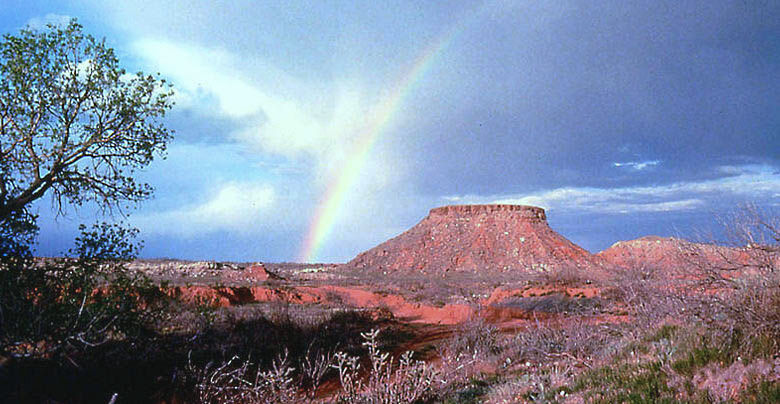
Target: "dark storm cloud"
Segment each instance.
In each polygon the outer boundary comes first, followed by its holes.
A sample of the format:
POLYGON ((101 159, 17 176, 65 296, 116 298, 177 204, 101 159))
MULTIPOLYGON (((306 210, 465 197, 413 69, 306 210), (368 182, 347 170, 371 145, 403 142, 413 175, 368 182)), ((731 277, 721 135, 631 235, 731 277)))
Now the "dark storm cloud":
POLYGON ((230 134, 241 128, 241 124, 233 120, 222 117, 216 116, 205 117, 194 112, 190 109, 182 109, 172 110, 168 118, 169 126, 175 131, 177 143, 207 143, 209 144, 230 142, 230 134))
POLYGON ((519 7, 493 14, 459 38, 459 50, 450 54, 454 71, 440 73, 451 80, 453 100, 447 103, 449 120, 433 120, 426 125, 406 129, 428 132, 427 142, 418 148, 419 187, 429 194, 520 192, 564 186, 620 186, 664 183, 712 178, 724 175, 713 170, 718 165, 747 163, 780 164, 780 106, 778 102, 780 54, 780 3, 774 2, 649 2, 637 3, 574 2, 551 10, 541 6, 519 7), (613 163, 659 161, 651 170, 628 170, 613 163))

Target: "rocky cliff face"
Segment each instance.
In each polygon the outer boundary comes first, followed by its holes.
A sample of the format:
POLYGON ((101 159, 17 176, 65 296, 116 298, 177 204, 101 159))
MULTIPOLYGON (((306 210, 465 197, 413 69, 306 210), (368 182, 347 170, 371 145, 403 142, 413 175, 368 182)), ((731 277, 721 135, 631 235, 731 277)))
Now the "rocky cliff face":
POLYGON ((604 262, 552 230, 547 223, 545 211, 539 207, 514 205, 456 205, 434 208, 421 222, 402 234, 372 249, 362 253, 346 265, 350 267, 367 270, 392 271, 412 271, 426 273, 453 271, 485 272, 506 271, 538 272, 566 268, 589 270, 602 268, 604 262))

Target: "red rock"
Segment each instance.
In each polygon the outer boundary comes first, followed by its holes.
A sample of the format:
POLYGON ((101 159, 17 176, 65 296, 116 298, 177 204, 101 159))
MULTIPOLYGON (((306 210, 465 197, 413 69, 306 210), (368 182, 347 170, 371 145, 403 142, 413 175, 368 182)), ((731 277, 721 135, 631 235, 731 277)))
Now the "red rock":
POLYGON ((665 275, 687 276, 700 273, 702 269, 735 269, 751 266, 751 258, 749 253, 744 249, 701 243, 696 243, 673 237, 646 236, 634 240, 617 242, 607 249, 596 254, 613 265, 626 269, 642 271, 648 274, 657 273, 665 275))
POLYGON ((270 274, 262 263, 258 263, 248 267, 244 270, 247 276, 253 280, 260 281, 264 281, 268 280, 271 276, 270 274))
POLYGON ((381 271, 413 271, 429 273, 437 273, 449 271, 463 271, 484 273, 513 271, 532 272, 571 268, 583 270, 602 270, 604 262, 552 230, 547 224, 545 211, 538 207, 515 205, 457 205, 434 208, 427 217, 406 232, 359 255, 346 265, 353 268, 381 271))

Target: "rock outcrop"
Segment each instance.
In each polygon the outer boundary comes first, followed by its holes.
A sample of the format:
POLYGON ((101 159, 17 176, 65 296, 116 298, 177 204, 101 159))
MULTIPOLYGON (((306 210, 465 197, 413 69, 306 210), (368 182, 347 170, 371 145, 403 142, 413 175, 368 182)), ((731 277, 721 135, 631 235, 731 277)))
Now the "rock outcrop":
POLYGON ((616 242, 609 248, 598 253, 597 256, 617 267, 641 272, 648 276, 653 274, 685 277, 698 274, 708 270, 735 270, 755 266, 753 257, 747 250, 711 244, 697 243, 673 237, 646 236, 633 240, 616 242))
POLYGON ((260 263, 257 263, 245 268, 244 272, 245 272, 247 277, 253 280, 258 281, 265 281, 269 279, 271 275, 267 270, 264 264, 260 263))
POLYGON ((406 232, 359 255, 345 265, 356 269, 383 271, 411 271, 425 273, 460 271, 485 273, 517 271, 528 272, 538 272, 570 268, 585 271, 603 269, 604 262, 554 231, 548 226, 544 209, 531 206, 497 204, 493 205, 462 205, 446 206, 432 209, 427 217, 406 232))
POLYGON ((678 267, 686 263, 685 253, 688 243, 680 239, 670 237, 647 236, 632 240, 615 242, 611 247, 596 254, 617 267, 647 269, 652 270, 678 267))
POLYGON ((141 272, 149 276, 158 277, 165 279, 185 279, 196 282, 200 279, 218 279, 229 282, 262 282, 272 279, 280 279, 277 275, 268 270, 263 263, 243 264, 207 261, 156 260, 135 260, 128 265, 129 269, 141 272))

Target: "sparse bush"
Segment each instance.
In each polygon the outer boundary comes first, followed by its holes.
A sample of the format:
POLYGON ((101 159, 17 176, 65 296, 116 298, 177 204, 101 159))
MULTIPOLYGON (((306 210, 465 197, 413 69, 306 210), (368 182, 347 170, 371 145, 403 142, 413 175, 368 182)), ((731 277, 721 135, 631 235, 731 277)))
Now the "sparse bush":
POLYGON ((497 305, 500 307, 509 307, 522 309, 530 312, 551 313, 560 313, 576 315, 589 315, 598 313, 605 305, 605 301, 598 297, 572 297, 562 293, 547 294, 549 295, 539 296, 522 297, 518 296, 509 298, 502 301, 497 305))
POLYGON ((294 383, 293 376, 294 369, 288 361, 288 352, 286 351, 274 360, 270 369, 263 371, 250 361, 240 361, 238 357, 233 357, 227 362, 215 367, 211 363, 203 369, 198 369, 190 363, 190 370, 195 376, 197 381, 195 385, 198 402, 203 404, 254 403, 288 403, 299 402, 301 398, 294 383))
POLYGON ((448 349, 457 354, 466 354, 470 356, 474 359, 481 358, 487 358, 498 353, 500 349, 499 342, 499 329, 494 325, 489 323, 477 314, 475 316, 464 322, 456 326, 452 336, 445 344, 448 349))
POLYGON ((536 369, 532 369, 518 377, 502 381, 492 386, 486 394, 483 402, 499 404, 520 403, 548 403, 559 402, 566 399, 570 391, 567 385, 571 383, 575 370, 569 365, 553 365, 536 369))
POLYGON ((581 270, 575 266, 569 265, 565 266, 559 267, 540 273, 539 277, 541 282, 548 285, 565 286, 572 286, 583 285, 592 280, 582 274, 582 270, 581 270))
POLYGON ((350 403, 413 403, 430 397, 434 394, 438 379, 438 371, 432 366, 422 361, 414 360, 412 351, 407 351, 401 355, 396 366, 394 358, 389 353, 380 351, 377 338, 379 334, 379 329, 375 329, 361 335, 365 340, 364 345, 368 350, 370 365, 368 379, 364 382, 360 376, 360 364, 357 357, 352 357, 342 353, 336 353, 336 362, 333 366, 338 371, 342 389, 337 398, 337 402, 350 403))
POLYGON ((745 338, 768 343, 769 347, 764 344, 743 347, 743 353, 748 354, 756 348, 776 351, 780 350, 780 273, 773 273, 757 278, 745 278, 731 282, 732 288, 725 290, 713 290, 705 293, 691 294, 682 298, 685 309, 691 318, 723 334, 722 339, 745 338))
POLYGON ((631 268, 617 270, 602 296, 606 300, 618 303, 618 307, 624 308, 626 314, 631 315, 633 321, 637 326, 628 328, 623 331, 631 333, 636 337, 648 328, 652 328, 671 320, 678 319, 683 315, 688 315, 685 311, 685 305, 680 303, 683 296, 681 290, 681 284, 675 280, 661 277, 654 279, 647 279, 631 268))
POLYGON ((248 360, 242 361, 235 357, 216 367, 212 362, 201 369, 189 362, 189 374, 194 375, 198 402, 203 404, 220 403, 288 403, 314 399, 320 381, 329 368, 336 370, 342 388, 334 399, 341 403, 411 403, 432 397, 439 381, 438 371, 431 365, 413 359, 413 353, 409 350, 396 359, 379 349, 379 328, 362 334, 370 365, 365 376, 359 358, 343 352, 332 354, 313 354, 310 350, 299 364, 300 373, 292 365, 287 351, 276 358, 269 369, 265 370, 248 360))
POLYGON ((720 403, 732 400, 738 400, 740 396, 746 394, 751 387, 761 383, 780 383, 780 359, 776 359, 773 363, 762 359, 746 364, 739 360, 726 367, 719 366, 718 364, 712 363, 702 369, 693 377, 692 382, 698 389, 707 391, 708 395, 720 403))
POLYGON ((555 360, 566 360, 588 367, 594 360, 596 355, 606 346, 608 341, 615 338, 613 331, 604 326, 583 324, 579 322, 548 321, 544 322, 537 320, 526 328, 515 335, 511 342, 511 356, 515 362, 523 361, 544 362, 555 360))
POLYGON ((742 334, 751 339, 764 339, 769 341, 775 351, 780 350, 780 216, 774 212, 763 212, 753 205, 745 205, 723 221, 732 249, 726 250, 691 244, 685 253, 699 262, 692 273, 695 279, 691 289, 680 298, 691 318, 727 335, 742 334), (703 259, 716 253, 715 259, 703 259))
POLYGON ((462 402, 466 403, 477 402, 475 395, 482 395, 489 388, 479 379, 485 375, 491 374, 503 365, 502 356, 504 348, 503 339, 500 335, 498 327, 485 321, 481 316, 476 315, 467 321, 455 327, 451 336, 437 345, 436 350, 439 361, 437 368, 439 373, 436 395, 440 398, 448 399, 444 402, 462 402))
POLYGON ((303 386, 308 392, 308 398, 311 399, 315 397, 319 387, 324 377, 331 369, 336 359, 335 354, 331 351, 323 353, 320 351, 312 351, 312 344, 310 344, 305 355, 300 363, 301 375, 303 386))
POLYGON ((137 331, 144 316, 151 313, 143 311, 140 304, 149 290, 149 285, 143 276, 129 273, 123 264, 136 255, 138 246, 132 242, 136 232, 117 225, 101 224, 89 230, 82 226, 82 235, 76 239, 76 247, 69 253, 74 258, 60 258, 34 262, 30 260, 23 265, 6 265, 0 272, 0 349, 18 354, 38 356, 50 356, 66 349, 92 347, 137 331))

